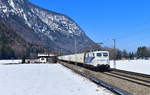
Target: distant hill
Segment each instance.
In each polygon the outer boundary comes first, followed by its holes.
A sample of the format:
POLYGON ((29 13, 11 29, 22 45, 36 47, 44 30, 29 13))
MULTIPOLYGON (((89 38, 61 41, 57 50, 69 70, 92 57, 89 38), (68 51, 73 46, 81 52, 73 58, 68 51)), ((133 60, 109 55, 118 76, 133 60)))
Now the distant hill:
POLYGON ((60 51, 60 50, 65 53, 73 53, 75 50, 75 41, 76 39, 77 47, 77 51, 82 51, 84 47, 92 47, 92 46, 94 43, 90 38, 86 36, 86 35, 83 31, 77 24, 77 23, 67 16, 62 14, 58 13, 48 10, 44 9, 32 4, 27 0, 0 0, 0 19, 6 23, 12 29, 17 32, 18 35, 25 40, 30 43, 40 45, 45 47, 49 47, 52 50, 56 51, 60 51))

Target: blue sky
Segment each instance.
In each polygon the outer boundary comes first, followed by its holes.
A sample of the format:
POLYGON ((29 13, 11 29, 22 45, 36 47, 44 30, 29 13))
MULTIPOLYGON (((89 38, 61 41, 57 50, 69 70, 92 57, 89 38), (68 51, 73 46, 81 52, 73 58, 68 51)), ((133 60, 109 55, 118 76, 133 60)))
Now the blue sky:
POLYGON ((31 0, 29 1, 39 6, 56 12, 65 14, 75 20, 78 24, 90 38, 96 42, 104 42, 103 46, 106 46, 113 47, 113 43, 112 39, 116 37, 117 43, 117 48, 121 49, 121 50, 125 49, 128 51, 136 51, 137 47, 140 46, 150 46, 150 1, 148 0, 31 0))

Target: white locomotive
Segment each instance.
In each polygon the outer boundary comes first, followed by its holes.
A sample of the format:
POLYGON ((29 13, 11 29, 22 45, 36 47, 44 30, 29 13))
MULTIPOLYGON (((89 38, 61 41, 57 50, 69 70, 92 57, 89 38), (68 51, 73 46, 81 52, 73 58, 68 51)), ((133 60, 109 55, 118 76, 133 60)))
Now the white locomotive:
POLYGON ((77 63, 81 65, 87 65, 88 67, 90 66, 95 69, 101 71, 105 71, 110 69, 109 62, 109 52, 107 51, 94 51, 96 52, 91 52, 76 54, 68 55, 60 56, 57 58, 61 61, 65 61, 68 62, 77 63))

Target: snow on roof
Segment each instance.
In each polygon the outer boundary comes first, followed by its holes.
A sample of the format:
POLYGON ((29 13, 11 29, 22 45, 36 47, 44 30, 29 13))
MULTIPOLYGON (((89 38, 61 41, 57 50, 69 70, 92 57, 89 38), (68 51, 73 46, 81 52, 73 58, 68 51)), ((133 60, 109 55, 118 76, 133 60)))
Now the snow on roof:
POLYGON ((47 57, 56 56, 56 54, 54 53, 40 53, 39 52, 38 57, 44 57, 42 56, 47 57))

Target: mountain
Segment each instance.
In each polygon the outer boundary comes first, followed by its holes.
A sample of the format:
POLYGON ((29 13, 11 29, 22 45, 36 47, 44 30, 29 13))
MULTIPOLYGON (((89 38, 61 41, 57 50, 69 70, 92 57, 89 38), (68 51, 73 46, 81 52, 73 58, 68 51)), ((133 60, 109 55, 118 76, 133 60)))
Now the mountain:
POLYGON ((35 44, 44 46, 50 48, 55 51, 62 51, 65 53, 73 53, 75 50, 75 41, 77 46, 76 50, 78 51, 80 51, 85 47, 91 47, 94 43, 90 38, 86 36, 86 35, 83 31, 77 24, 77 23, 67 16, 62 14, 57 13, 52 11, 41 8, 31 3, 27 0, 0 0, 0 20, 4 22, 15 31, 16 31, 18 35, 28 42, 32 44, 35 44))

